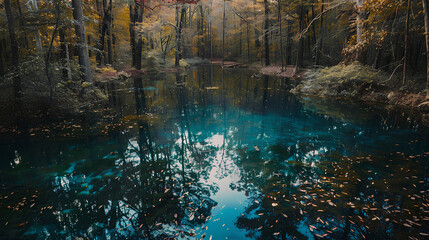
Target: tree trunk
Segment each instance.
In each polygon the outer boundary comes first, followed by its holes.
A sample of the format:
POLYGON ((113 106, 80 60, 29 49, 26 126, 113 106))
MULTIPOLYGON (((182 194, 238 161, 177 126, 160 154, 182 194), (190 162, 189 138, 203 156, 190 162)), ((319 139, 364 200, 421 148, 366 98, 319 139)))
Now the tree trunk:
MULTIPOLYGON (((421 54, 411 54, 411 56, 414 56, 413 63, 412 62, 413 69, 417 69, 419 68, 421 64, 420 60, 419 62, 421 54)), ((419 33, 419 39, 417 45, 417 47, 415 49, 416 52, 420 53, 421 51, 422 45, 425 41, 425 36, 421 36, 419 33)))
MULTIPOLYGON (((37 21, 33 24, 37 25, 33 28, 34 34, 34 38, 35 38, 37 54, 40 56, 44 55, 43 54, 43 47, 41 39, 40 31, 38 27, 36 26, 40 23, 37 21)), ((30 5, 26 5, 28 6, 28 10, 32 12, 36 12, 38 11, 38 7, 37 4, 35 4, 31 6, 30 5)))
POLYGON ((91 83, 93 82, 91 69, 89 59, 87 48, 86 37, 85 26, 83 18, 83 12, 82 7, 81 0, 72 0, 73 15, 75 22, 75 31, 78 38, 78 54, 80 67, 80 71, 82 75, 82 79, 87 82, 91 83))
POLYGON ((356 0, 357 14, 357 24, 356 30, 357 42, 358 48, 356 58, 359 61, 364 64, 366 63, 366 51, 363 46, 361 46, 363 43, 363 38, 364 21, 366 20, 367 14, 363 9, 362 10, 365 0, 356 0))
POLYGON ((179 67, 180 60, 182 57, 182 36, 181 36, 184 18, 186 14, 186 9, 183 5, 181 8, 180 14, 180 18, 179 15, 179 10, 180 9, 176 8, 176 47, 175 62, 175 66, 178 67, 179 67))
MULTIPOLYGON (((312 29, 313 39, 312 44, 310 49, 313 51, 314 49, 314 62, 315 60, 317 48, 317 44, 318 40, 317 39, 316 28, 316 24, 312 24, 312 29)), ((311 19, 314 19, 316 15, 315 13, 314 4, 311 7, 311 15, 312 15, 311 19)))
MULTIPOLYGON (((25 25, 23 17, 22 10, 20 2, 20 0, 16 0, 18 10, 19 18, 19 23, 22 29, 23 27, 24 29, 25 25)), ((25 45, 28 50, 29 48, 29 46, 27 34, 25 30, 23 32, 25 45)))
POLYGON ((364 2, 364 0, 356 0, 357 14, 357 26, 356 30, 357 38, 357 44, 360 44, 362 41, 363 26, 363 22, 364 18, 363 17, 363 13, 362 9, 364 2))
POLYGON ((291 64, 291 38, 290 40, 291 25, 290 20, 288 20, 286 21, 287 25, 286 42, 285 61, 286 59, 285 64, 286 66, 290 64, 291 64))
POLYGON ((60 28, 59 32, 60 40, 61 56, 62 68, 62 72, 63 80, 66 81, 71 80, 71 69, 69 59, 69 52, 68 45, 66 42, 66 37, 65 30, 64 28, 60 28))
MULTIPOLYGON (((135 55, 135 68, 139 70, 140 70, 142 66, 142 51, 143 45, 142 34, 139 32, 136 34, 137 42, 134 55, 135 55)), ((142 23, 143 21, 143 16, 144 6, 135 5, 135 12, 134 14, 136 18, 136 22, 138 23, 142 23)))
MULTIPOLYGON (((18 48, 15 30, 15 25, 14 16, 12 11, 11 4, 10 0, 4 0, 5 9, 8 23, 9 35, 9 36, 11 43, 12 61, 13 67, 12 71, 17 71, 17 69, 19 62, 18 48)), ((17 73, 13 80, 14 94, 15 98, 18 99, 18 103, 22 95, 21 88, 21 80, 19 74, 20 73, 17 73)))
MULTIPOLYGON (((321 30, 323 27, 323 13, 320 19, 319 37, 319 39, 317 41, 315 57, 315 63, 316 65, 320 65, 320 58, 321 50, 323 42, 323 40, 321 32, 322 32, 321 30)), ((321 14, 324 10, 324 4, 323 0, 322 0, 321 5, 321 14)))
POLYGON ((105 34, 107 26, 106 11, 107 13, 107 0, 103 0, 102 3, 102 9, 100 9, 100 25, 99 27, 100 39, 98 43, 98 47, 97 47, 99 51, 97 52, 96 59, 98 66, 101 66, 102 64, 104 54, 105 44, 105 34))
POLYGON ((408 59, 407 60, 408 50, 408 46, 409 28, 409 23, 411 0, 408 0, 407 7, 407 11, 405 27, 404 40, 404 52, 403 71, 403 80, 402 85, 404 86, 406 82, 407 67, 407 63, 408 59))
POLYGON ((200 36, 201 34, 201 55, 202 59, 205 59, 205 44, 206 46, 204 39, 205 41, 204 34, 204 15, 203 6, 201 5, 200 7, 201 19, 200 32, 201 30, 200 36))
POLYGON ((278 14, 279 30, 280 48, 281 66, 281 70, 283 73, 284 69, 284 60, 283 47, 282 30, 282 23, 281 6, 281 0, 278 0, 278 14))
POLYGON ((223 13, 222 30, 222 67, 224 66, 225 50, 225 10, 226 12, 225 5, 225 0, 224 0, 223 5, 223 13))
POLYGON ((426 48, 427 66, 427 84, 426 88, 428 88, 429 90, 429 1, 427 0, 422 0, 424 12, 425 31, 426 48))
POLYGON ((37 52, 39 55, 43 55, 43 47, 41 39, 41 35, 38 27, 36 27, 34 31, 35 31, 34 35, 36 44, 36 48, 37 52))
POLYGON ((269 29, 269 11, 268 0, 264 0, 265 8, 265 15, 264 30, 265 34, 264 32, 265 57, 265 66, 269 66, 270 65, 270 61, 269 42, 269 35, 268 37, 269 29))
POLYGON ((4 70, 5 64, 3 60, 3 49, 2 49, 3 47, 0 41, 0 76, 3 76, 5 72, 5 68, 4 70))
POLYGON ((249 27, 249 22, 246 21, 247 29, 247 35, 246 33, 247 37, 247 63, 250 63, 250 42, 249 27))
POLYGON ((135 19, 134 10, 132 5, 129 6, 130 14, 130 23, 129 27, 130 37, 130 43, 132 59, 132 66, 135 66, 135 50, 136 46, 135 35, 135 19))
POLYGON ((108 52, 108 62, 111 66, 113 64, 113 60, 112 41, 112 27, 113 23, 112 8, 112 0, 110 0, 109 3, 108 13, 107 20, 108 24, 107 29, 108 40, 107 38, 108 52))
MULTIPOLYGON (((304 40, 302 35, 299 39, 298 47, 297 64, 296 64, 298 68, 299 68, 303 67, 304 49, 304 40)), ((299 20, 299 25, 300 32, 301 34, 304 29, 304 17, 305 12, 304 9, 304 5, 301 5, 300 7, 299 20)))
POLYGON ((243 34, 242 21, 240 21, 239 32, 239 50, 238 54, 239 56, 242 60, 243 61, 244 61, 244 57, 242 53, 242 46, 243 48, 242 40, 243 34))
POLYGON ((177 5, 176 7, 176 11, 175 15, 176 21, 176 29, 175 27, 176 33, 176 43, 175 60, 175 67, 179 67, 179 60, 180 42, 179 22, 179 9, 177 5))

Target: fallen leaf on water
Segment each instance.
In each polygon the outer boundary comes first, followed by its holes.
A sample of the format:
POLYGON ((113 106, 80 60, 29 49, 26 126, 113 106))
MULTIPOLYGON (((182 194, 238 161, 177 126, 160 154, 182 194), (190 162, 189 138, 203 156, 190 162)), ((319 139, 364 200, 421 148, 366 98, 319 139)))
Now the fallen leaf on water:
POLYGON ((25 222, 24 222, 20 224, 19 223, 19 227, 23 226, 29 222, 27 221, 25 222))

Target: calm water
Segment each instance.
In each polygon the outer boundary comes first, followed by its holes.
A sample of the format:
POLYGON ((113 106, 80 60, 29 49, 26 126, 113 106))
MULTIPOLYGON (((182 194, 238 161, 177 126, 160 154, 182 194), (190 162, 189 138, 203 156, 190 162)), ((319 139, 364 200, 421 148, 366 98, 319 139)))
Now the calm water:
POLYGON ((0 239, 270 239, 427 239, 429 235, 429 158, 429 132, 406 114, 356 105, 297 98, 289 94, 290 83, 284 79, 252 78, 253 73, 245 70, 221 70, 215 67, 191 69, 187 74, 154 75, 104 86, 111 102, 92 116, 30 129, 26 138, 0 139, 0 239))

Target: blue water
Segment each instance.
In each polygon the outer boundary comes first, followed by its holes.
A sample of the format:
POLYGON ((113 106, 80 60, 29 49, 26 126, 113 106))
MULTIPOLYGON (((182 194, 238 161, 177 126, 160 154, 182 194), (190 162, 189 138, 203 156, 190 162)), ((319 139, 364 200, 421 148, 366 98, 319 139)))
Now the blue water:
POLYGON ((429 202, 428 173, 429 133, 412 114, 370 106, 308 98, 297 98, 288 92, 294 82, 286 79, 252 78, 252 72, 247 70, 223 70, 211 66, 191 69, 187 74, 157 75, 106 85, 105 90, 109 97, 109 103, 100 107, 93 115, 32 127, 28 137, 2 137, 0 148, 0 239, 279 239, 422 239, 428 236, 429 202))

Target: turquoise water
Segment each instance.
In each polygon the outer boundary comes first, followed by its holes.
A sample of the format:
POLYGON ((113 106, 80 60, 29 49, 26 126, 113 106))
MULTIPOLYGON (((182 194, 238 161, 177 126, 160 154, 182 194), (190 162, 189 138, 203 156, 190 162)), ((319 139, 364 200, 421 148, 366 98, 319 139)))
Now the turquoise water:
POLYGON ((30 128, 27 137, 1 139, 0 152, 0 239, 358 239, 423 239, 428 237, 429 221, 428 163, 429 145, 428 130, 415 121, 412 114, 355 104, 296 97, 288 93, 293 81, 284 79, 254 78, 249 70, 224 70, 214 67, 199 67, 182 74, 154 75, 103 86, 110 102, 93 113, 81 118, 30 128))

